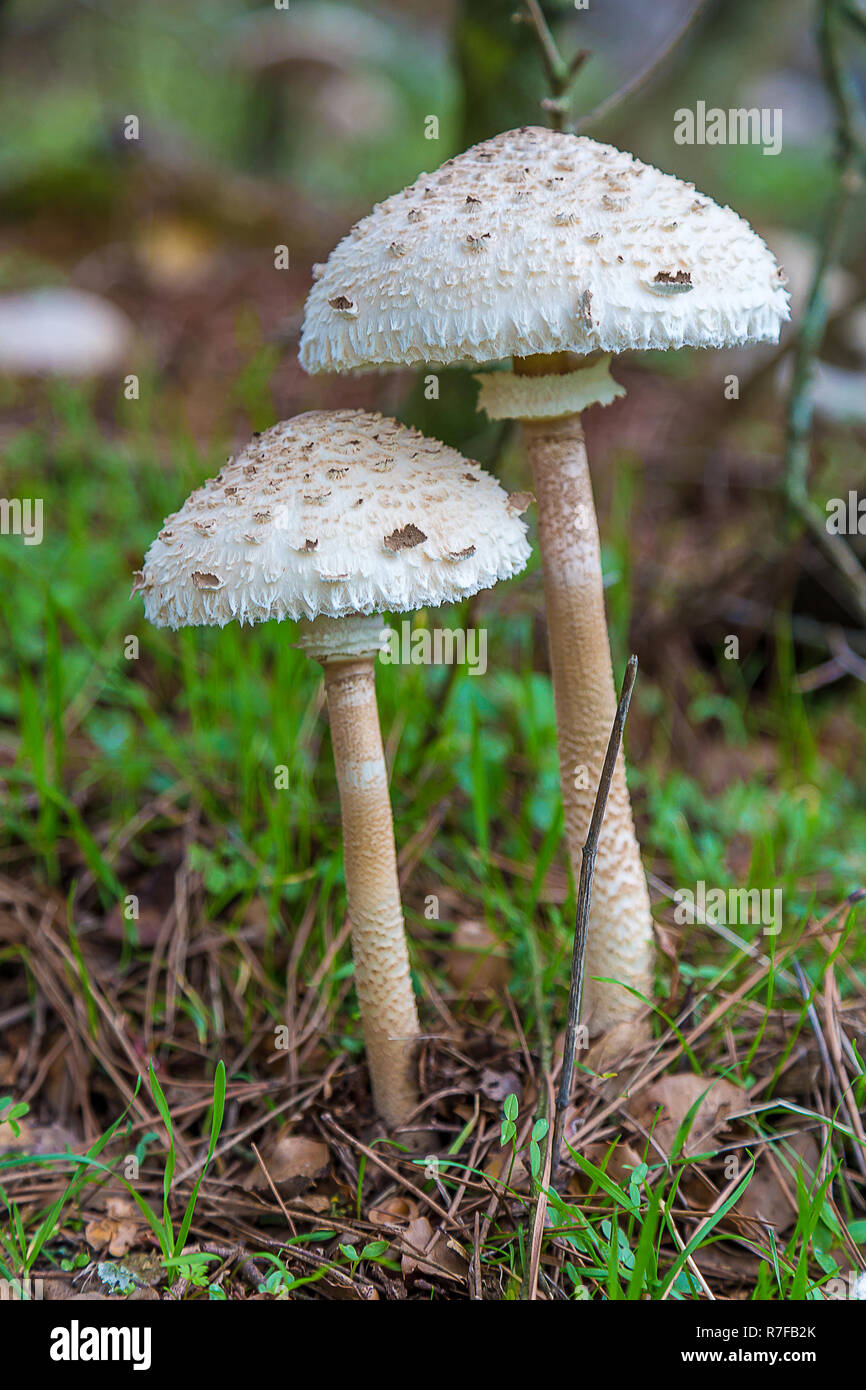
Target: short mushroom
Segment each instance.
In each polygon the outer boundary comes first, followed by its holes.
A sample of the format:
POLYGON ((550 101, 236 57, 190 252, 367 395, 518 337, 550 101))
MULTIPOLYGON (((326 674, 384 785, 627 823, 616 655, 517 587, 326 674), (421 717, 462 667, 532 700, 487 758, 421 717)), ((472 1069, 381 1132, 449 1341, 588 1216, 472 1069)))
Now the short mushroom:
POLYGON ((418 1031, 397 875, 394 832, 375 693, 374 661, 381 648, 382 611, 409 611, 461 599, 523 570, 529 554, 525 523, 498 482, 454 450, 379 415, 343 410, 306 413, 260 434, 169 517, 149 549, 133 590, 143 592, 146 616, 155 625, 172 627, 299 619, 299 645, 323 666, 341 808, 347 893, 357 989, 375 1106, 389 1127, 403 1125, 417 1100, 413 1054, 418 1031))
MULTIPOLYGON (((308 297, 299 358, 307 372, 335 372, 417 364, 492 363, 513 357, 515 370, 483 374, 480 404, 492 418, 521 419, 534 473, 567 841, 576 878, 616 702, 605 616, 599 538, 580 413, 625 393, 609 374, 610 354, 628 349, 729 346, 777 338, 789 308, 782 275, 766 245, 739 215, 625 152, 583 137, 532 127, 509 131, 474 147, 376 207, 336 246, 308 297), (334 311, 338 294, 353 304, 352 317, 334 311)), ((614 776, 596 862, 587 952, 587 1022, 595 1033, 632 1018, 652 986, 652 920, 621 755, 614 776)))

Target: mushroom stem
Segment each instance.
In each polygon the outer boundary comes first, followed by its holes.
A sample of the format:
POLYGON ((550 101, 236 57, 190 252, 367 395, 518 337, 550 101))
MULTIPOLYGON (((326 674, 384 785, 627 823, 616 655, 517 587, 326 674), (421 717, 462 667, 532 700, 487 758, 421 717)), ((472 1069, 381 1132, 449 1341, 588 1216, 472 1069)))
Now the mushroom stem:
MULTIPOLYGON (((599 534, 580 415, 522 422, 535 484, 551 670, 554 691, 567 845, 576 882, 606 748, 617 707, 605 614, 599 534)), ((652 922, 648 893, 626 785, 622 751, 615 766, 596 862, 587 943, 586 974, 586 1020, 593 1034, 630 1020, 643 1006, 622 984, 649 996, 652 983, 652 922), (612 977, 621 984, 600 983, 594 976, 612 977)))
POLYGON ((345 872, 357 991, 375 1107, 390 1128, 404 1124, 418 1100, 414 1061, 419 1026, 410 973, 398 879, 393 822, 375 692, 374 658, 367 653, 341 659, 338 653, 308 652, 323 662, 333 750, 340 797, 345 872))

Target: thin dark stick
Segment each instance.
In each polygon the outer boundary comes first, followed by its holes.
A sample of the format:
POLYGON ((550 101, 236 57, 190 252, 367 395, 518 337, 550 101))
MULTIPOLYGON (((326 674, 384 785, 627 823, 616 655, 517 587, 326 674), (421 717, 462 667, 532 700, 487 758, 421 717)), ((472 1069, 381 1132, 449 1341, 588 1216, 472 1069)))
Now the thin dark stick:
POLYGON ((586 840, 583 847, 578 892, 568 1008, 562 1067, 556 1102, 556 1113, 553 1138, 552 1175, 555 1176, 560 1160, 566 1111, 570 1099, 583 986, 584 963, 594 868, 600 834, 612 779, 621 744, 638 667, 638 657, 632 653, 627 664, 620 697, 602 769, 586 840))
POLYGON ((818 45, 824 83, 835 113, 836 185, 826 216, 824 232, 808 299, 795 343, 793 376, 787 410, 784 491, 789 506, 807 530, 816 545, 847 582, 859 617, 866 623, 866 574, 853 549, 841 535, 827 531, 826 516, 809 497, 808 479, 814 406, 812 387, 816 359, 826 333, 830 307, 826 287, 827 272, 838 262, 842 247, 847 209, 862 172, 863 154, 856 90, 844 63, 845 47, 844 19, 852 20, 851 13, 836 0, 819 0, 818 45))
POLYGON ((580 69, 591 55, 590 51, 582 49, 575 52, 568 61, 563 58, 538 0, 525 0, 525 11, 516 18, 525 20, 533 29, 537 37, 551 95, 540 103, 549 116, 551 127, 563 131, 570 104, 569 93, 580 69))
MULTIPOLYGON (((525 0, 524 11, 516 17, 523 18, 533 29, 538 41, 551 95, 541 103, 554 129, 565 130, 571 106, 571 91, 577 76, 584 64, 592 56, 591 50, 579 49, 567 62, 562 56, 538 0, 525 0)), ((697 0, 682 25, 652 56, 646 65, 581 119, 574 128, 579 131, 605 117, 651 78, 663 64, 692 27, 708 0, 697 0)))
POLYGON ((698 0, 681 25, 661 46, 651 57, 643 68, 627 80, 617 89, 578 121, 576 129, 580 131, 606 117, 613 110, 639 89, 653 77, 692 28, 708 0, 698 0))

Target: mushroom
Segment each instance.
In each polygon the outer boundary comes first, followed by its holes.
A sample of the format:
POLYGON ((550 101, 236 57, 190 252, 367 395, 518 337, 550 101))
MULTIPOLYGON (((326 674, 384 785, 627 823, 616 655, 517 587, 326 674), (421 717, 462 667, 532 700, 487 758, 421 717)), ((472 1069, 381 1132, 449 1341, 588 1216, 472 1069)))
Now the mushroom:
POLYGON ((461 599, 523 570, 530 551, 524 526, 497 480, 471 464, 456 451, 383 417, 352 410, 307 413, 265 431, 191 496, 150 547, 133 590, 143 592, 146 617, 160 627, 299 620, 299 646, 323 667, 341 809, 346 881, 356 983, 375 1106, 390 1128, 404 1124, 417 1099, 413 1057, 418 1030, 398 883, 393 824, 375 693, 375 658, 381 647, 383 611, 409 611, 461 599), (313 503, 305 499, 327 479, 327 496, 313 503))
POLYGON ((128 318, 111 302, 92 293, 70 288, 46 287, 39 289, 0 296, 0 369, 4 374, 79 377, 103 375, 120 370, 127 359, 132 339, 132 327, 128 318))
MULTIPOLYGON (((334 250, 307 301, 299 359, 308 372, 344 371, 416 364, 490 363, 513 357, 515 370, 482 375, 480 403, 491 418, 521 419, 535 481, 567 841, 576 878, 616 703, 605 616, 598 530, 580 415, 587 406, 610 403, 625 392, 609 375, 610 354, 630 349, 727 346, 777 339, 789 302, 771 252, 741 217, 627 153, 585 138, 531 126, 499 135, 467 151, 376 208, 334 250), (351 322, 328 306, 338 289, 357 302, 358 314, 351 322), (465 203, 468 196, 479 199, 470 234, 481 254, 467 254, 465 203), (387 252, 396 239, 404 250, 398 260, 387 252)), ((631 1019, 642 1005, 629 988, 647 996, 652 986, 652 920, 621 755, 615 770, 596 862, 587 952, 587 1020, 593 1033, 631 1019)))

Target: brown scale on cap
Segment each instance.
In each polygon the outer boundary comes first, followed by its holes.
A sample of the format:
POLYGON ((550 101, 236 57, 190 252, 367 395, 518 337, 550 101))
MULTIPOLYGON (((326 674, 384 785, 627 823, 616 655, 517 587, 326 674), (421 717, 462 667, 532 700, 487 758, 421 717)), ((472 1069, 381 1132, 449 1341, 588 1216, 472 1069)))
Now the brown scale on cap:
POLYGON ((383 539, 383 544, 387 550, 395 553, 405 549, 411 549, 427 539, 426 534, 413 524, 409 523, 401 528, 396 529, 383 539))

